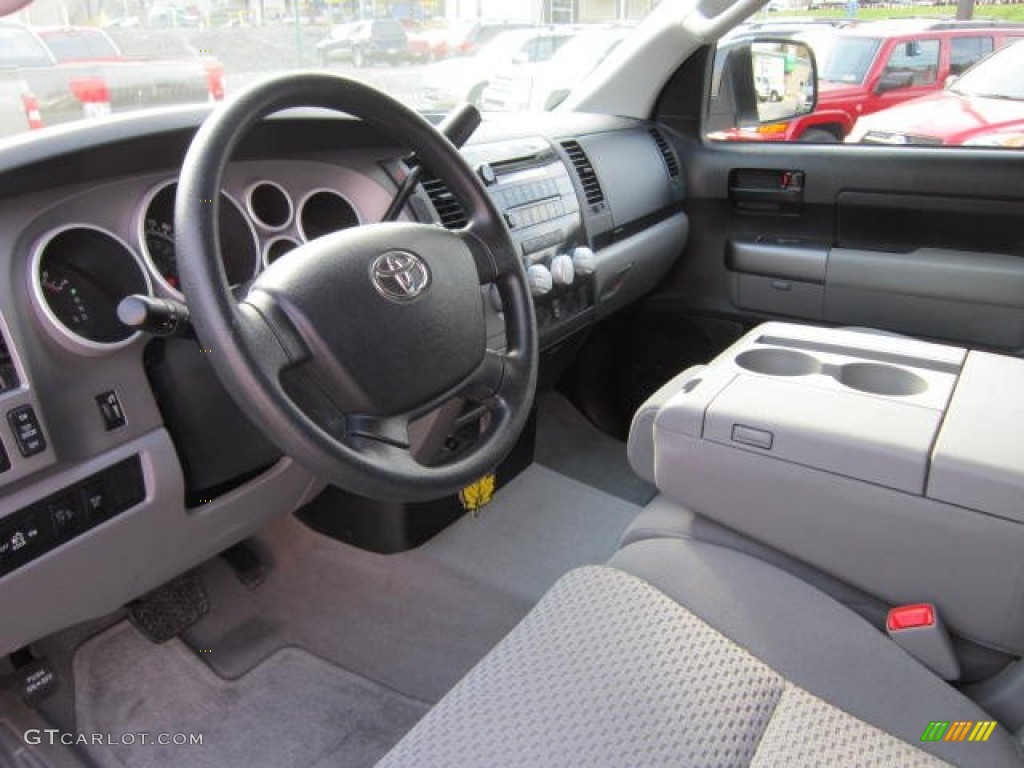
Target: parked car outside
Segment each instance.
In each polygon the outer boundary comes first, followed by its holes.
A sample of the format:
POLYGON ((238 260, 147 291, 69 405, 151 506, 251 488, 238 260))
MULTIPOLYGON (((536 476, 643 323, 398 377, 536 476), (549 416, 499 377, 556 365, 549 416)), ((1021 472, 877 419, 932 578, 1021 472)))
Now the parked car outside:
POLYGON ((819 63, 817 106, 812 113, 776 125, 760 126, 758 130, 735 130, 720 133, 717 137, 732 140, 834 142, 843 140, 861 117, 941 90, 948 77, 959 75, 990 52, 1024 36, 1024 25, 993 22, 966 22, 902 19, 863 24, 837 31, 828 52, 819 63))
POLYGON ((328 37, 316 46, 318 62, 325 67, 333 58, 348 58, 355 67, 362 67, 372 63, 409 61, 412 57, 409 47, 408 35, 400 22, 392 19, 374 19, 333 26, 328 37))
POLYGON ((221 63, 212 56, 167 59, 126 57, 102 30, 86 27, 33 28, 3 21, 0 25, 0 80, 5 101, 0 107, 3 113, 17 113, 17 119, 3 121, 2 132, 20 132, 26 123, 30 129, 79 119, 147 107, 223 100, 225 92, 221 63))
POLYGON ((450 28, 446 19, 442 18, 431 19, 421 22, 413 19, 405 18, 400 21, 405 30, 408 38, 408 46, 411 58, 417 61, 432 62, 444 58, 448 55, 450 28))
POLYGON ((530 63, 522 60, 514 61, 495 75, 490 85, 484 89, 481 102, 484 109, 490 111, 538 111, 551 109, 563 100, 577 83, 607 57, 630 31, 631 27, 606 27, 584 31, 565 43, 549 60, 530 63))
POLYGON ((1024 148, 1024 42, 1017 42, 991 55, 949 84, 945 90, 862 118, 848 137, 847 142, 899 145, 955 145, 1012 148, 1024 148))
POLYGON ((431 65, 424 74, 424 101, 432 108, 448 108, 462 101, 480 105, 484 90, 497 73, 511 64, 517 57, 525 64, 548 61, 561 46, 577 34, 577 29, 553 27, 505 31, 487 45, 475 56, 454 58, 431 65))
POLYGON ((504 32, 519 29, 530 29, 533 25, 525 22, 509 21, 480 20, 478 21, 454 25, 449 31, 446 54, 456 56, 471 56, 481 51, 482 48, 504 32))

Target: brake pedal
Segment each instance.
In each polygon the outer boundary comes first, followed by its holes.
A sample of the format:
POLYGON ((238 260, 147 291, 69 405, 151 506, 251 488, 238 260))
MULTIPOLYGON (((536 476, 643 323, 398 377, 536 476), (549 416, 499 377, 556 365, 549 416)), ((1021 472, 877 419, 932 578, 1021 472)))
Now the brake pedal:
POLYGON ((176 636, 193 625, 209 611, 209 602, 203 583, 198 574, 190 573, 179 577, 142 597, 128 604, 129 617, 132 624, 148 639, 155 643, 162 643, 176 636))

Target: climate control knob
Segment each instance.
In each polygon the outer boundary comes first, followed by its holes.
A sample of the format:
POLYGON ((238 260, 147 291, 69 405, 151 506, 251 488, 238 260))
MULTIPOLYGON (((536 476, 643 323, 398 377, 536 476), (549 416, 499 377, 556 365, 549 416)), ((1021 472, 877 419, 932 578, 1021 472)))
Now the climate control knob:
POLYGON ((581 246, 574 249, 572 257, 572 261, 576 274, 583 276, 592 275, 596 270, 596 257, 593 251, 589 247, 581 246))
POLYGON ((542 264, 533 264, 528 269, 528 279, 531 295, 535 297, 540 297, 550 293, 553 287, 553 280, 551 271, 542 264))
POLYGON ((553 258, 550 265, 550 270, 552 275, 553 283, 559 286, 570 286, 573 282, 575 274, 574 264, 572 258, 564 253, 553 258))

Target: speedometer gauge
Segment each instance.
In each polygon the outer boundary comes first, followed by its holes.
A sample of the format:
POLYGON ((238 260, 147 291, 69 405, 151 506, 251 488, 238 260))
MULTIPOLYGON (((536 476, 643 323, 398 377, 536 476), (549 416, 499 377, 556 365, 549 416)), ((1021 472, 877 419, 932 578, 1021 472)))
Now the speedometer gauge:
MULTIPOLYGON (((153 191, 144 207, 140 223, 140 239, 144 255, 158 279, 171 293, 181 298, 181 284, 175 249, 174 211, 177 182, 169 182, 153 191)), ((223 263, 229 284, 233 286, 243 283, 254 276, 260 261, 258 246, 255 232, 239 206, 223 192, 220 199, 220 240, 223 263)))

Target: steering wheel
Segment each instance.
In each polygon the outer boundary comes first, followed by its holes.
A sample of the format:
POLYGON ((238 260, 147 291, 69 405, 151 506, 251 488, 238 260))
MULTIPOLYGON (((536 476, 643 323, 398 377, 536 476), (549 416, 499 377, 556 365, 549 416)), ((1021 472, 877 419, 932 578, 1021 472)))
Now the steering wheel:
POLYGON ((280 449, 320 477, 349 491, 384 500, 419 501, 451 494, 493 469, 513 447, 529 416, 537 381, 537 333, 525 270, 498 210, 458 150, 423 117, 389 96, 359 81, 323 73, 299 73, 276 77, 254 86, 214 110, 194 137, 183 163, 176 199, 175 226, 180 277, 197 334, 217 375, 244 413, 280 449), (409 222, 379 223, 337 232, 308 242, 274 261, 249 287, 244 297, 236 298, 228 285, 220 250, 218 209, 225 165, 246 132, 269 114, 295 107, 320 107, 348 113, 391 135, 398 144, 406 145, 444 182, 466 210, 468 225, 459 231, 409 222), (409 423, 456 399, 467 401, 483 416, 480 432, 467 450, 444 463, 423 463, 414 456, 409 423), (495 284, 502 302, 506 339, 505 351, 488 351, 482 285, 495 284))

